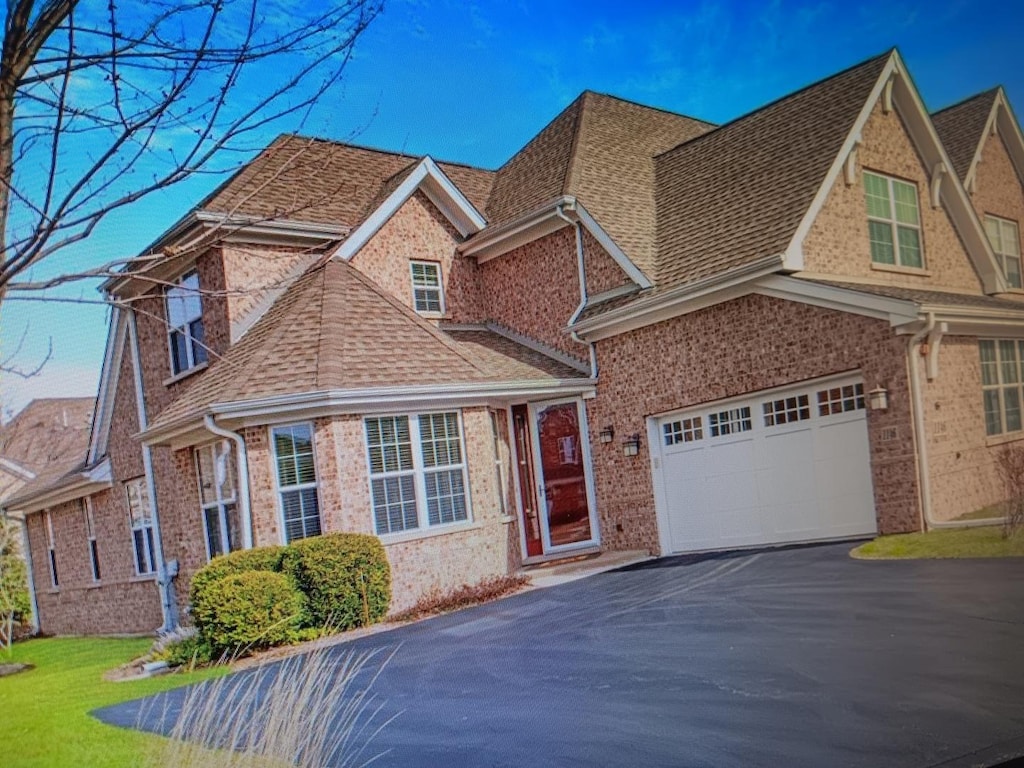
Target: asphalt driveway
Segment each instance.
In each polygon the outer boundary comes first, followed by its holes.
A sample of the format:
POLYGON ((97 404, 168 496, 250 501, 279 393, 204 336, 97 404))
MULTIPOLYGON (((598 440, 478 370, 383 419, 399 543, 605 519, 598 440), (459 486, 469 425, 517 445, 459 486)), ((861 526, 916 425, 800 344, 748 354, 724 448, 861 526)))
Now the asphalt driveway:
MULTIPOLYGON (((338 657, 354 648, 399 648, 373 687, 388 712, 402 713, 375 738, 370 753, 390 750, 375 765, 424 766, 990 766, 1024 752, 1024 560, 865 562, 850 560, 847 544, 698 558, 669 558, 514 597, 333 648, 338 657)), ((159 696, 157 705, 132 702, 97 712, 100 719, 117 725, 159 728, 139 713, 161 711, 184 695, 180 690, 159 696)))

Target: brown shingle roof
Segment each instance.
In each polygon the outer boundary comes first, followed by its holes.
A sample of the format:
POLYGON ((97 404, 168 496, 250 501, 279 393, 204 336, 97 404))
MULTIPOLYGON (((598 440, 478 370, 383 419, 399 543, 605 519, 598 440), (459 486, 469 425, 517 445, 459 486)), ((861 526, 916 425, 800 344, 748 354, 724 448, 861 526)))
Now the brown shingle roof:
POLYGON ((711 123, 586 90, 497 172, 487 211, 490 226, 499 226, 562 195, 576 196, 629 257, 646 272, 652 264, 654 245, 654 155, 714 128, 711 123))
POLYGON ((974 96, 937 112, 932 115, 933 124, 954 166, 955 171, 960 179, 964 181, 983 136, 983 132, 993 104, 998 92, 998 87, 974 96))
POLYGON ((694 280, 784 252, 891 55, 887 53, 807 87, 661 155, 656 159, 658 255, 654 278, 659 290, 694 280))
POLYGON ((155 430, 201 413, 211 404, 221 402, 241 402, 273 396, 327 390, 349 390, 396 386, 584 378, 583 374, 516 345, 487 337, 495 334, 450 335, 442 332, 405 307, 345 261, 327 258, 298 279, 244 337, 155 419, 151 426, 155 430))
MULTIPOLYGON (((420 159, 403 153, 389 152, 330 141, 293 135, 282 135, 249 163, 201 202, 197 208, 204 211, 245 215, 267 218, 280 217, 316 223, 357 226, 367 214, 367 209, 388 180, 420 159)), ((437 162, 439 166, 480 211, 486 207, 494 172, 459 164, 437 162)))
POLYGON ((64 465, 81 461, 84 457, 89 438, 94 402, 94 398, 45 398, 33 400, 6 425, 0 428, 0 456, 9 460, 37 474, 49 469, 51 465, 64 465))

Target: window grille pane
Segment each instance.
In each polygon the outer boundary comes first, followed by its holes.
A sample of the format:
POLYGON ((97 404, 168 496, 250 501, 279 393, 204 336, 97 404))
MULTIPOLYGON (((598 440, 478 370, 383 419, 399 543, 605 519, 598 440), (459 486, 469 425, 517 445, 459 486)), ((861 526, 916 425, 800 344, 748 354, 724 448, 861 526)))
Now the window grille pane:
POLYGON ((902 266, 913 267, 922 267, 923 263, 921 254, 920 239, 920 234, 918 230, 907 227, 901 226, 898 229, 900 262, 902 266))
POLYGON ((424 478, 427 498, 428 519, 429 525, 435 525, 466 520, 467 516, 463 475, 461 470, 448 470, 444 471, 427 473, 424 478))
POLYGON ((1020 258, 1009 256, 1005 258, 1005 268, 1007 280, 1010 287, 1017 288, 1022 288, 1021 263, 1020 258))
POLYGON ((201 318, 192 321, 189 325, 189 334, 191 338, 191 342, 193 365, 198 365, 208 360, 208 352, 204 345, 205 339, 203 322, 201 318))
POLYGON ((90 559, 93 581, 100 581, 101 577, 100 566, 99 562, 97 541, 94 539, 89 539, 90 559))
POLYGON ((290 429, 286 428, 274 429, 274 447, 275 453, 278 457, 289 456, 293 455, 294 451, 294 446, 290 429))
POLYGON ((419 416, 424 464, 427 467, 445 466, 462 463, 462 459, 457 414, 450 413, 419 416))
POLYGON ((987 435, 996 435, 1002 433, 1002 427, 1000 409, 999 389, 991 389, 983 392, 986 429, 987 435))
POLYGON ((862 383, 849 385, 818 391, 817 396, 819 415, 824 416, 839 414, 855 410, 862 410, 866 407, 862 383))
POLYGON ((240 516, 235 504, 231 504, 224 507, 224 514, 226 517, 228 536, 228 551, 236 551, 242 548, 242 532, 240 516))
POLYGON ((279 457, 277 460, 279 485, 283 487, 297 484, 298 475, 296 469, 294 459, 290 457, 279 457))
POLYGON ((226 553, 221 538, 220 524, 218 508, 215 507, 204 510, 204 514, 208 545, 208 557, 211 559, 215 557, 226 553))
POLYGON ((135 529, 133 532, 133 537, 136 559, 137 572, 140 574, 148 573, 148 564, 146 559, 145 546, 145 533, 143 529, 135 529))
POLYGON ((197 462, 199 475, 200 493, 200 500, 202 505, 216 501, 217 496, 215 486, 216 473, 214 467, 213 446, 208 446, 197 450, 197 462))
POLYGON ((891 224, 869 221, 869 235, 872 260, 877 263, 890 264, 895 264, 895 256, 891 224))
POLYGON ((369 453, 371 474, 412 470, 413 466, 411 439, 409 429, 408 416, 366 419, 368 453, 369 453))
POLYGON ((1018 382, 1018 362, 1016 356, 1016 343, 1011 340, 999 340, 999 350, 1001 383, 1006 384, 1018 382))
POLYGON ((170 338, 173 372, 176 374, 188 369, 187 351, 186 350, 187 341, 185 335, 180 331, 172 331, 170 338))
POLYGON ((806 394, 770 401, 763 403, 764 419, 766 427, 776 426, 803 420, 810 419, 809 398, 806 394))
POLYGON ((917 226, 919 223, 916 186, 899 181, 893 180, 893 187, 896 219, 899 223, 917 226))
POLYGON ((1002 253, 1003 249, 1001 243, 1001 232, 999 220, 988 216, 985 216, 985 229, 991 246, 996 253, 1002 253))
POLYGON ((715 437, 748 431, 752 429, 751 414, 749 407, 745 406, 740 408, 723 411, 709 415, 710 435, 715 437))
POLYGON ((318 495, 316 488, 311 488, 300 491, 302 502, 303 536, 308 537, 321 535, 321 527, 319 511, 318 495))
POLYGON ((298 483, 312 483, 316 481, 315 465, 313 454, 301 454, 297 456, 295 460, 298 483))
POLYGON ((1003 389, 1003 400, 1005 415, 1005 428, 1007 432, 1020 431, 1022 426, 1021 422, 1020 391, 1018 387, 1009 387, 1003 389))
POLYGON ((399 477, 378 478, 372 479, 373 504, 376 529, 378 534, 397 532, 415 529, 419 526, 416 512, 415 483, 412 474, 399 477))
POLYGON ((1007 255, 1020 257, 1020 244, 1018 224, 1008 221, 1001 221, 1001 252, 1007 255))
POLYGON ((997 363, 995 341, 984 340, 979 342, 979 349, 981 361, 981 365, 982 381, 983 385, 994 385, 998 383, 997 363))
POLYGON ((885 178, 865 172, 863 175, 868 213, 871 217, 890 219, 892 214, 890 205, 888 184, 885 178))

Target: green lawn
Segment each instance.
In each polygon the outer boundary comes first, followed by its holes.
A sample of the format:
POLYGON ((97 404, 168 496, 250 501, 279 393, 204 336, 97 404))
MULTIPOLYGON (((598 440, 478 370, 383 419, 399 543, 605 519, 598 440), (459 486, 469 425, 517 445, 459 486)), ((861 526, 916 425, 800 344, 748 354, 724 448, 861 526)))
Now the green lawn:
POLYGON ((929 532, 882 536, 853 550, 851 556, 862 559, 915 559, 938 558, 979 558, 1024 556, 1024 531, 1020 531, 1009 539, 1003 539, 1000 526, 935 530, 929 532))
POLYGON ((10 661, 34 664, 36 669, 0 678, 0 743, 3 747, 0 764, 14 766, 73 766, 77 768, 137 766, 143 763, 148 752, 161 741, 158 737, 101 724, 86 713, 96 708, 140 697, 223 673, 222 668, 187 674, 174 674, 130 682, 109 682, 102 679, 103 673, 143 654, 152 642, 147 639, 58 638, 33 640, 15 644, 12 659, 0 654, 0 664, 10 661))

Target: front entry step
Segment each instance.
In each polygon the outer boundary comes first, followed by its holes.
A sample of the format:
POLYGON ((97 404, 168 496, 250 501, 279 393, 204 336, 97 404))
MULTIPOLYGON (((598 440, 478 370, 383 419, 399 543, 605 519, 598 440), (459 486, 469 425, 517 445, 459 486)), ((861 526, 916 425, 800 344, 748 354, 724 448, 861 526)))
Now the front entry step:
POLYGON ((563 558, 527 565, 521 569, 520 574, 528 577, 534 587, 547 587, 565 583, 647 560, 653 558, 646 550, 633 550, 631 551, 612 551, 588 553, 574 553, 563 558))

